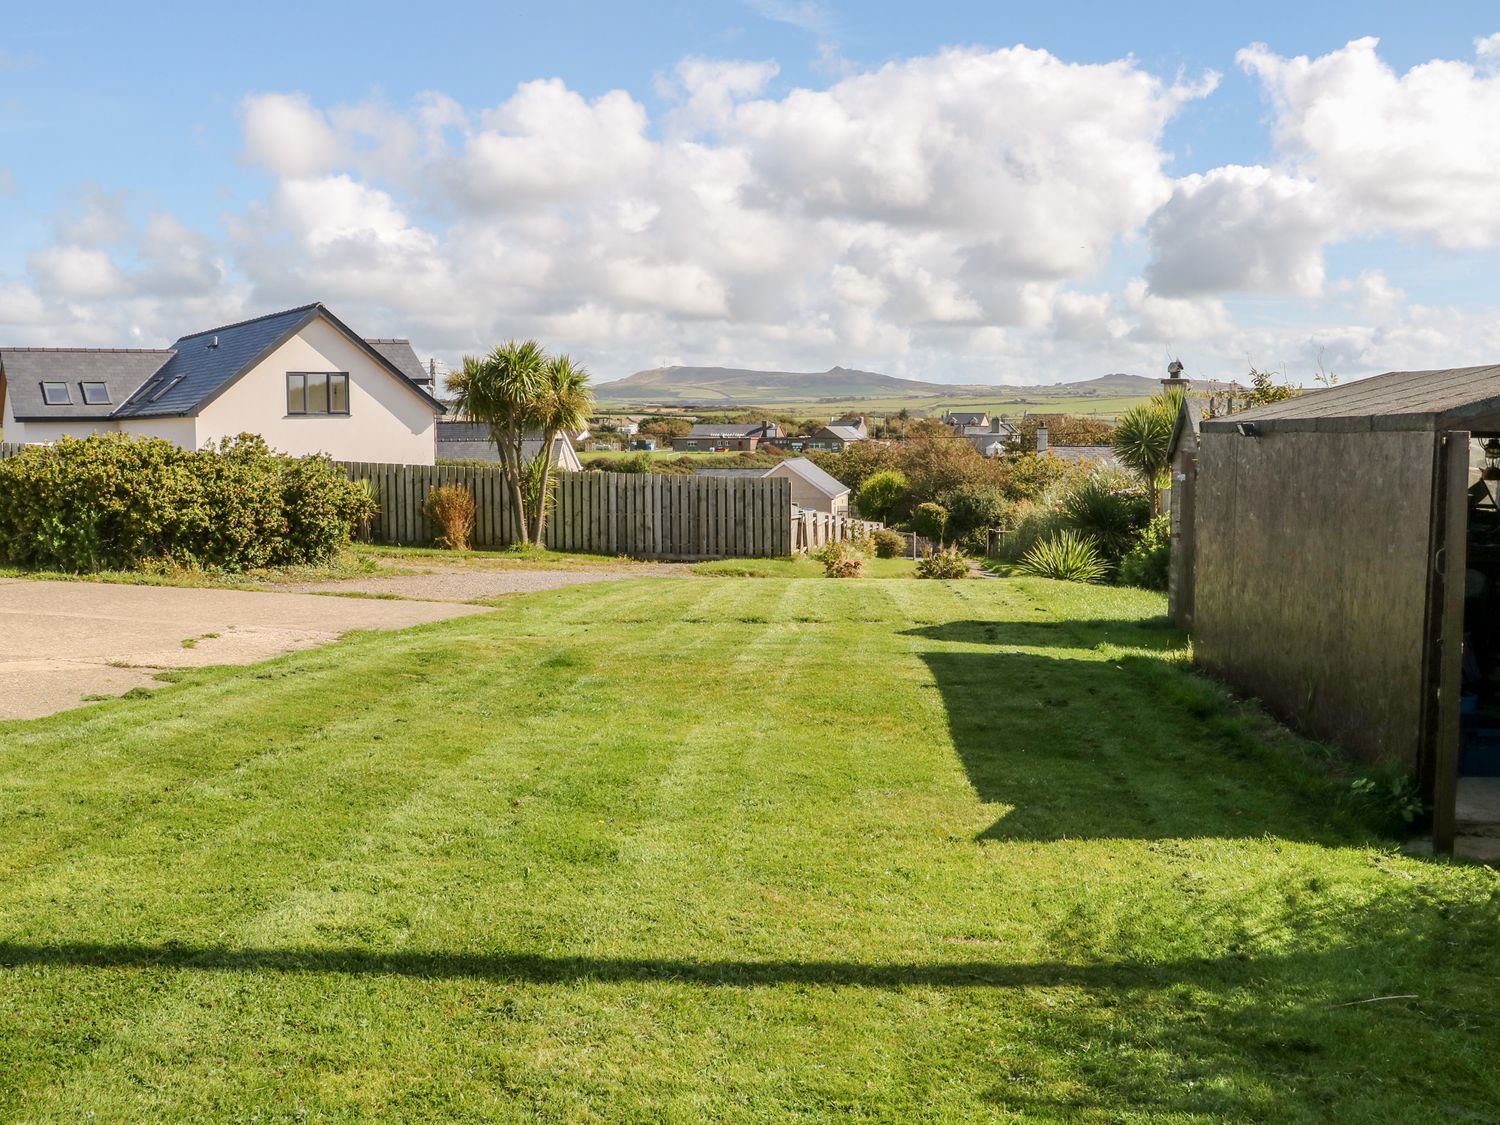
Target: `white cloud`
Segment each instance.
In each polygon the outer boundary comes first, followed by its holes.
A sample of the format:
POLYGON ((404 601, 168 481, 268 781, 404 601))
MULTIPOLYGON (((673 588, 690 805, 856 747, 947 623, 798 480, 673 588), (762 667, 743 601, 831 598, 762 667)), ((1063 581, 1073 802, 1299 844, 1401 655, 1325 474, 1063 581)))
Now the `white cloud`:
MULTIPOLYGON (((1448 248, 1481 248, 1500 244, 1500 191, 1496 190, 1495 168, 1500 165, 1500 72, 1461 61, 1434 60, 1399 74, 1377 56, 1377 39, 1364 37, 1317 59, 1283 57, 1258 44, 1237 54, 1240 66, 1260 80, 1275 107, 1274 139, 1296 175, 1315 181, 1333 206, 1367 229, 1425 236, 1448 248)), ((1500 39, 1492 36, 1475 45, 1481 62, 1489 64, 1500 49, 1500 39)))
POLYGON ((1145 274, 1153 291, 1166 297, 1236 292, 1316 295, 1322 291, 1324 279, 1323 246, 1337 232, 1340 222, 1314 183, 1265 168, 1230 165, 1177 181, 1171 198, 1152 218, 1149 231, 1155 255, 1145 274))
POLYGON ((344 155, 337 135, 324 114, 312 105, 303 94, 272 94, 250 97, 244 104, 244 156, 247 161, 265 168, 277 175, 295 177, 309 176, 337 167, 344 155))
POLYGON ((766 19, 787 24, 812 34, 827 35, 832 28, 832 19, 825 5, 814 0, 746 0, 747 6, 766 19))
MULTIPOLYGON (((160 342, 188 329, 317 298, 371 333, 404 333, 450 361, 508 336, 536 335, 579 356, 605 377, 668 361, 816 368, 837 363, 941 380, 1038 382, 1124 369, 1156 374, 1169 347, 1204 374, 1241 373, 1248 361, 1309 370, 1320 350, 1347 372, 1406 365, 1421 353, 1461 362, 1495 343, 1482 313, 1413 306, 1383 271, 1329 280, 1323 251, 1337 240, 1390 230, 1465 246, 1464 238, 1500 236, 1500 202, 1463 182, 1451 207, 1434 185, 1465 174, 1463 144, 1487 145, 1487 122, 1435 120, 1438 107, 1472 116, 1491 97, 1488 71, 1464 62, 1393 74, 1360 42, 1315 61, 1282 59, 1254 47, 1240 59, 1273 92, 1280 159, 1269 166, 1225 166, 1174 178, 1161 135, 1171 119, 1215 84, 1161 80, 1132 59, 1080 66, 1031 48, 948 50, 844 76, 820 88, 780 89, 772 61, 685 59, 658 83, 660 114, 621 90, 588 97, 555 78, 523 83, 495 105, 466 106, 433 91, 400 108, 377 100, 321 106, 296 93, 260 93, 243 103, 244 158, 270 175, 270 187, 211 236, 163 213, 134 222, 125 197, 95 190, 58 223, 57 243, 30 256, 26 281, 0 276, 0 329, 16 317, 28 342, 160 342), (1439 173, 1390 165, 1423 131, 1430 132, 1439 173), (1256 296, 1250 328, 1235 323, 1235 294, 1256 296), (1385 197, 1356 155, 1397 178, 1385 197), (1111 285, 1123 262, 1142 277, 1111 285), (1369 120, 1353 110, 1358 97, 1372 98, 1369 120)), ((1500 52, 1500 40, 1475 45, 1481 63, 1500 52)))
POLYGON ((28 266, 43 293, 51 293, 63 298, 105 298, 119 295, 126 287, 110 255, 102 249, 73 245, 56 245, 36 252, 29 257, 28 266))

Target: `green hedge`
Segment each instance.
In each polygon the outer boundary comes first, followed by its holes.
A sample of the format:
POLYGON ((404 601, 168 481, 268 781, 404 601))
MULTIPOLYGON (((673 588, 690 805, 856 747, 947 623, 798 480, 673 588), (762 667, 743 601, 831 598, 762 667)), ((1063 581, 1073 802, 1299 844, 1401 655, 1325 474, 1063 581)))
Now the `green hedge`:
POLYGON ((260 567, 325 563, 346 545, 356 522, 371 515, 371 497, 323 456, 293 457, 274 453, 259 436, 245 434, 198 451, 184 450, 163 439, 107 434, 30 447, 0 462, 0 558, 17 565, 77 572, 178 566, 236 571, 260 567))

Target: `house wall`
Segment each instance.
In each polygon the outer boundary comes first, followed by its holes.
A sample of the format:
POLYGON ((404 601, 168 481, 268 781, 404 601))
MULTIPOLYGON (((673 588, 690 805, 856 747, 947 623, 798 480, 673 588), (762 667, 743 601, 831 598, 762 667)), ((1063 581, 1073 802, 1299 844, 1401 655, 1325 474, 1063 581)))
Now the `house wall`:
POLYGON ((196 418, 142 418, 120 420, 112 428, 126 433, 144 436, 164 438, 186 449, 198 449, 196 418))
POLYGON ((435 409, 326 321, 316 319, 202 409, 197 421, 198 444, 245 432, 260 434, 274 449, 298 455, 325 452, 337 460, 432 465, 435 458, 435 409), (350 415, 292 416, 286 413, 285 374, 296 371, 347 371, 350 375, 350 415))
POLYGON ((1276 712, 1366 759, 1418 766, 1423 719, 1423 678, 1436 463, 1436 436, 1429 432, 1272 432, 1257 438, 1209 429, 1200 434, 1195 501, 1194 656, 1205 668, 1260 699, 1276 712))
POLYGON ((675 436, 671 439, 673 449, 677 451, 710 451, 721 450, 751 452, 755 451, 760 441, 759 437, 699 437, 675 436))
POLYGON ((791 485, 791 499, 793 504, 801 508, 838 515, 847 515, 849 510, 849 495, 847 491, 832 499, 781 464, 766 472, 765 477, 773 479, 787 479, 791 485))

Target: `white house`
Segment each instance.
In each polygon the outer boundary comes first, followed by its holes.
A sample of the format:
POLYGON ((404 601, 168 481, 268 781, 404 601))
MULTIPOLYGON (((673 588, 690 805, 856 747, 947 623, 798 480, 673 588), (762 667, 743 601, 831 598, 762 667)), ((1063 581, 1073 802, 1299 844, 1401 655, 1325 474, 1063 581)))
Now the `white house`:
POLYGON ((784 478, 790 480, 793 504, 802 508, 838 515, 848 515, 850 489, 807 458, 787 458, 762 475, 768 478, 784 478))
POLYGON ((261 435, 274 449, 292 454, 327 453, 336 459, 430 465, 435 460, 435 422, 443 407, 429 394, 429 375, 406 340, 361 338, 322 305, 317 303, 182 337, 167 349, 0 348, 0 396, 3 400, 3 441, 45 444, 66 435, 114 432, 161 436, 189 449, 245 432, 261 435))

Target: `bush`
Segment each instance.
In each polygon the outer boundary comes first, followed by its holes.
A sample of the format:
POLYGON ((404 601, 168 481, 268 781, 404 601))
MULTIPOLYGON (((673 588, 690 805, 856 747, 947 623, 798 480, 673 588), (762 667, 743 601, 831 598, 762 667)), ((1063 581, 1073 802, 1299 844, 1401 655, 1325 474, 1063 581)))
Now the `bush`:
POLYGON ((590 463, 590 468, 598 467, 601 471, 630 474, 643 474, 651 472, 653 459, 650 453, 644 451, 615 458, 603 459, 590 463))
POLYGON ((1169 580, 1170 546, 1169 518, 1163 514, 1150 522, 1134 545, 1121 560, 1118 572, 1119 583, 1155 590, 1166 591, 1169 580))
POLYGON ((1010 530, 1002 546, 1000 553, 1003 558, 1013 562, 1026 554, 1031 548, 1067 527, 1062 514, 1053 506, 1036 502, 1024 501, 1013 506, 1007 514, 1006 523, 1010 530))
POLYGON ((324 456, 295 458, 273 453, 261 438, 246 434, 202 450, 184 450, 163 439, 108 434, 32 447, 0 462, 0 558, 17 565, 75 571, 173 566, 230 570, 326 563, 349 541, 352 528, 376 511, 369 490, 351 481, 324 456))
POLYGON ((940 579, 947 580, 968 578, 970 571, 968 561, 955 547, 946 547, 934 552, 929 552, 915 565, 916 577, 920 579, 940 579))
POLYGON ((938 501, 948 512, 945 529, 946 537, 964 549, 976 554, 983 554, 987 547, 987 529, 1003 526, 1008 506, 1004 496, 999 489, 991 485, 967 483, 947 490, 940 494, 938 501))
POLYGON ((874 531, 871 536, 874 554, 879 558, 895 558, 904 555, 906 550, 906 537, 900 533, 887 528, 881 528, 874 531))
POLYGON ((1108 564, 1113 565, 1130 549, 1151 517, 1150 500, 1139 487, 1125 483, 1109 474, 1096 473, 1067 491, 1060 502, 1065 524, 1093 542, 1108 564))
POLYGON ((904 513, 910 493, 907 477, 898 470, 882 470, 868 477, 857 491, 854 501, 859 512, 865 518, 886 522, 893 521, 904 513))
POLYGON ((439 532, 435 537, 438 545, 455 550, 470 550, 477 506, 473 494, 468 488, 458 484, 449 484, 431 488, 425 506, 427 516, 437 525, 439 532))
POLYGON ((825 576, 833 578, 857 578, 862 575, 863 563, 865 555, 857 541, 833 541, 814 552, 811 557, 823 564, 825 576))
POLYGON ((948 511, 941 505, 934 502, 925 502, 917 506, 912 519, 912 527, 919 535, 941 542, 944 536, 948 519, 948 511))
POLYGON ((1094 543, 1071 530, 1064 530, 1033 546, 1020 561, 1018 568, 1021 572, 1033 576, 1080 582, 1099 582, 1108 574, 1108 567, 1094 543))

